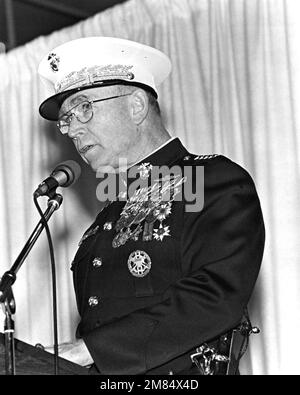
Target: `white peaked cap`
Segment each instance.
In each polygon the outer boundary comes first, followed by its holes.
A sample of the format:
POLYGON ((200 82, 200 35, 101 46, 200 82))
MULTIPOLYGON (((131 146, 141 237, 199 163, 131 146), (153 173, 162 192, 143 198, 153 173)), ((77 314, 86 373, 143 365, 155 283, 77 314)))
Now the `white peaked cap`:
POLYGON ((65 99, 78 91, 91 88, 118 84, 135 85, 151 91, 157 98, 157 88, 167 77, 171 71, 171 63, 169 58, 162 52, 152 47, 128 40, 108 37, 87 37, 67 42, 51 50, 41 61, 38 70, 39 75, 51 92, 51 96, 41 104, 39 110, 42 117, 51 120, 57 120, 60 107, 65 99))

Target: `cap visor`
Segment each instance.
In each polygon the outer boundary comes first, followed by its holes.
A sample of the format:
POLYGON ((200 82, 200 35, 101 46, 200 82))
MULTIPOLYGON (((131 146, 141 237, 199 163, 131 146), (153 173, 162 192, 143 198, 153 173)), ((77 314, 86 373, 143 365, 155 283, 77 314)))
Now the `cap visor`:
POLYGON ((68 90, 54 95, 48 98, 43 102, 41 104, 39 108, 39 112, 42 117, 48 120, 53 121, 57 121, 59 117, 59 111, 64 101, 70 96, 80 91, 99 87, 117 85, 126 85, 137 86, 149 91, 157 98, 157 93, 150 87, 141 83, 135 82, 129 82, 122 80, 107 80, 103 81, 100 81, 92 85, 84 86, 68 90))

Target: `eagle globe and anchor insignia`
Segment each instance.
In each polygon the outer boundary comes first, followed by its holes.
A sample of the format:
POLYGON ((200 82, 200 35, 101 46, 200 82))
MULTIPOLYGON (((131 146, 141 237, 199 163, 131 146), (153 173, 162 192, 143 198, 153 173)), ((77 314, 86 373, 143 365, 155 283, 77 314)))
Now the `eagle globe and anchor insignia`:
POLYGON ((151 259, 148 254, 144 251, 140 250, 137 250, 132 252, 129 256, 127 264, 128 264, 128 268, 131 274, 136 277, 143 277, 147 275, 150 271, 151 267, 151 259))

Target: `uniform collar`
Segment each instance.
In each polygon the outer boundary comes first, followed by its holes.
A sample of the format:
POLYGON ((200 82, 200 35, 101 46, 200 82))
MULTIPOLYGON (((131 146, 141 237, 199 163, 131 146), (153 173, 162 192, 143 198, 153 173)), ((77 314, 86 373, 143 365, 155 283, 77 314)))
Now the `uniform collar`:
MULTIPOLYGON (((127 188, 136 180, 140 177, 144 178, 142 175, 144 172, 145 179, 149 179, 150 173, 153 166, 167 166, 171 167, 171 166, 182 158, 188 155, 188 152, 179 139, 180 138, 174 137, 176 138, 171 138, 165 143, 159 147, 145 158, 139 161, 126 170, 127 175, 125 180, 117 182, 117 188, 124 184, 125 184, 127 188), (129 174, 131 169, 134 169, 133 173, 129 174)), ((124 171, 116 174, 119 178, 122 173, 124 177, 124 171)), ((118 190, 117 194, 119 197, 120 190, 118 190)))
POLYGON ((153 166, 171 165, 179 159, 188 154, 188 152, 181 142, 178 137, 173 137, 161 146, 159 147, 149 155, 145 158, 141 160, 133 166, 138 166, 143 163, 149 163, 153 166))

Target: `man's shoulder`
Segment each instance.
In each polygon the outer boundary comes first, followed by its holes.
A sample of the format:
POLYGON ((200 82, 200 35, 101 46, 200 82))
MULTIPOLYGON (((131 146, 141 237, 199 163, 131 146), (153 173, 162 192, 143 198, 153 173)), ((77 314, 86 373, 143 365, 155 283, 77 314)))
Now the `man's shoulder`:
POLYGON ((203 154, 199 155, 191 153, 189 153, 181 158, 178 165, 185 167, 203 167, 204 169, 205 178, 221 179, 245 179, 252 180, 252 178, 248 171, 241 165, 226 156, 219 154, 203 154))

